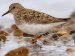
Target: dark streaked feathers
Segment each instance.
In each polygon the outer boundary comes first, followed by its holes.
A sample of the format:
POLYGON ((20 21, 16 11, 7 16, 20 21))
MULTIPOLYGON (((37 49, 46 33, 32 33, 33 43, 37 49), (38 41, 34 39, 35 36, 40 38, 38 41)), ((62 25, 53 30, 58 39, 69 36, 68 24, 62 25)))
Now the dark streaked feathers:
POLYGON ((35 23, 38 24, 36 23, 43 24, 51 23, 58 22, 64 22, 68 20, 70 18, 57 18, 49 15, 45 13, 40 12, 30 9, 24 9, 22 10, 16 13, 18 14, 15 14, 19 16, 15 16, 16 18, 14 19, 21 19, 26 22, 29 23, 35 23))

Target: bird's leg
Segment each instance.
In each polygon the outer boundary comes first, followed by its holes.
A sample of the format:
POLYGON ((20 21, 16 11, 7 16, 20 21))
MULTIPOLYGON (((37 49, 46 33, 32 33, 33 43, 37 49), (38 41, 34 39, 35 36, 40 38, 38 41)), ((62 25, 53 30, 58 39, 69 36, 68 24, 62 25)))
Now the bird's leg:
POLYGON ((32 48, 37 50, 39 48, 41 51, 41 45, 37 44, 37 40, 38 40, 43 36, 41 35, 37 35, 33 37, 33 39, 32 37, 30 41, 32 45, 32 48))
POLYGON ((43 36, 41 35, 36 35, 32 38, 35 38, 37 40, 41 38, 43 36))

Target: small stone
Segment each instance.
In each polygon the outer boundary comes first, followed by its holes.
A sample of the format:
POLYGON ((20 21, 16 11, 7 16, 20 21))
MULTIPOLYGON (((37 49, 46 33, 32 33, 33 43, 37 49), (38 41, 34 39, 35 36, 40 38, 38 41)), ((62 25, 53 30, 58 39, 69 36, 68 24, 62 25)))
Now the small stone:
POLYGON ((21 31, 17 30, 16 31, 15 30, 13 34, 15 35, 13 36, 23 36, 23 33, 21 31))
POLYGON ((46 45, 49 43, 48 41, 44 40, 43 39, 43 44, 46 45))
POLYGON ((74 51, 73 48, 68 48, 67 47, 66 52, 70 54, 71 53, 74 51))
POLYGON ((73 31, 70 31, 70 35, 71 34, 75 33, 75 30, 71 30, 73 31))
POLYGON ((72 37, 72 38, 74 41, 75 44, 75 33, 72 37))
POLYGON ((18 48, 10 51, 6 54, 4 55, 6 56, 28 56, 29 52, 27 48, 25 47, 20 47, 18 48))
POLYGON ((60 30, 62 31, 58 31, 57 34, 61 36, 68 34, 69 33, 65 30, 60 30))
POLYGON ((54 40, 58 40, 58 35, 57 34, 53 34, 52 37, 54 40))
POLYGON ((0 30, 0 35, 4 36, 8 36, 8 33, 2 30, 0 30))
POLYGON ((4 44, 7 39, 6 36, 8 36, 8 33, 2 30, 0 30, 0 42, 4 42, 4 44))
POLYGON ((13 30, 19 29, 18 28, 14 23, 11 27, 12 31, 13 30))
POLYGON ((12 31, 13 31, 13 35, 16 36, 23 36, 23 32, 20 30, 19 29, 14 23, 11 27, 12 31))
POLYGON ((7 38, 5 37, 7 36, 4 36, 0 35, 0 41, 5 42, 7 38))

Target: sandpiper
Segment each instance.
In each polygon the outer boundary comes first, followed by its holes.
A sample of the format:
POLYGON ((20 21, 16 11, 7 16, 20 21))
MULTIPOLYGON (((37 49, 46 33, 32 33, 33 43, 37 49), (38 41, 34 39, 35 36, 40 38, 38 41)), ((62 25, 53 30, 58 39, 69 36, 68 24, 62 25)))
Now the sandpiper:
POLYGON ((23 7, 21 4, 17 3, 14 3, 9 6, 9 10, 5 13, 1 16, 3 16, 9 13, 12 13, 14 17, 15 22, 19 29, 26 33, 30 34, 35 35, 43 34, 49 31, 51 26, 51 24, 61 22, 65 22, 68 20, 64 18, 63 19, 54 17, 42 12, 36 11, 32 9, 28 9, 23 7))

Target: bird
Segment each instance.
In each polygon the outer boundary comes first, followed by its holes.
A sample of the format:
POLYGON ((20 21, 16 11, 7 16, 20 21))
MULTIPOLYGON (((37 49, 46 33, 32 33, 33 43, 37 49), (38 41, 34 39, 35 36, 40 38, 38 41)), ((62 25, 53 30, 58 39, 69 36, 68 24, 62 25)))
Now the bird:
POLYGON ((15 22, 18 28, 22 31, 28 34, 36 35, 40 35, 45 33, 49 31, 52 23, 53 25, 55 23, 56 24, 60 22, 65 22, 69 19, 63 18, 64 19, 60 18, 54 17, 45 13, 34 10, 33 9, 25 8, 19 3, 13 3, 9 6, 9 10, 5 13, 1 16, 3 16, 9 13, 11 13, 13 15, 14 19, 15 22))

